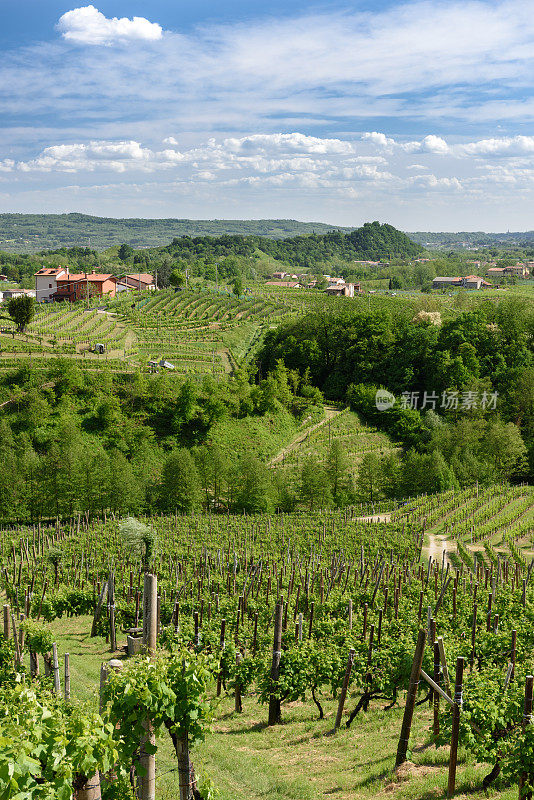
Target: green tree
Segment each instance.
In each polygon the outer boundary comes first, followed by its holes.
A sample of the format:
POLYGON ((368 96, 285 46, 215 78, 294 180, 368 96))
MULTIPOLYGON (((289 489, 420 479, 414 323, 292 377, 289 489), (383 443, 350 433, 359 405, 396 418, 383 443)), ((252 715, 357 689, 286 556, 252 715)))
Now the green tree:
POLYGON ((482 444, 482 450, 494 467, 500 480, 510 479, 516 473, 521 474, 526 469, 527 451, 519 430, 513 423, 505 423, 498 419, 489 423, 482 444))
POLYGON ((194 456, 205 498, 206 506, 209 506, 212 499, 216 506, 220 503, 223 493, 223 488, 227 478, 229 465, 227 455, 220 446, 215 443, 211 443, 208 445, 203 445, 194 449, 194 456))
POLYGON ((11 318, 15 323, 19 332, 23 333, 32 320, 35 313, 35 301, 33 297, 26 295, 13 298, 9 301, 7 309, 11 318))
POLYGON ((382 472, 382 468, 380 460, 376 453, 371 452, 364 455, 359 468, 357 480, 357 488, 360 498, 365 502, 374 502, 380 499, 381 495, 382 472))
POLYGON ((169 509, 177 509, 185 513, 190 513, 196 506, 199 500, 201 491, 199 475, 193 458, 188 450, 182 448, 173 452, 166 460, 163 466, 161 491, 162 495, 161 501, 163 506, 169 509))
POLYGON ((119 531, 129 551, 138 556, 141 560, 144 571, 148 572, 153 561, 156 544, 156 535, 153 528, 142 523, 133 517, 128 517, 119 524, 119 531))
POLYGON ((300 477, 300 492, 302 499, 308 506, 310 510, 326 508, 331 505, 332 501, 329 478, 327 471, 324 466, 320 463, 316 457, 312 455, 307 458, 302 467, 300 477))
POLYGON ((118 254, 119 259, 124 262, 126 261, 134 255, 134 251, 132 247, 126 244, 122 244, 119 249, 118 254))
POLYGON ((239 467, 238 483, 236 501, 236 510, 251 513, 268 512, 272 507, 272 487, 269 471, 265 465, 254 456, 246 455, 242 460, 239 467))
POLYGON ((239 298, 243 295, 243 284, 242 280, 241 275, 237 274, 232 282, 233 294, 239 298))
POLYGON ((185 277, 184 273, 177 269, 174 269, 170 274, 169 281, 172 286, 176 288, 181 288, 185 283, 185 277))
POLYGON ((326 468, 327 473, 330 483, 332 494, 335 505, 342 506, 350 503, 353 498, 353 492, 352 479, 350 474, 348 457, 339 440, 335 439, 332 443, 327 455, 326 468))

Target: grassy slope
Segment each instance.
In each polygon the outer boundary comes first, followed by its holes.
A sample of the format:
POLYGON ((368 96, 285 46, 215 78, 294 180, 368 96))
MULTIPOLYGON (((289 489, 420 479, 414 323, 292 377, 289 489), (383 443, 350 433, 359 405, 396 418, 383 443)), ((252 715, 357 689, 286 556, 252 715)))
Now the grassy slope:
MULTIPOLYGON (((211 438, 229 453, 242 455, 246 453, 253 455, 265 461, 274 455, 291 440, 298 430, 303 430, 314 421, 310 418, 300 426, 288 412, 283 410, 260 417, 250 417, 243 419, 228 419, 215 424, 211 431, 211 438)), ((320 410, 316 415, 319 419, 320 410)))

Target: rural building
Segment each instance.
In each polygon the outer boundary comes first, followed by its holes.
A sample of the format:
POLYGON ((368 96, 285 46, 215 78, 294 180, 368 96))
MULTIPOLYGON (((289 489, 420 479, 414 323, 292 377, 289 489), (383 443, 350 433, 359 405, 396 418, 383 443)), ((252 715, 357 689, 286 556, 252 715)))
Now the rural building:
POLYGON ((462 285, 462 281, 461 277, 437 277, 433 279, 432 288, 443 288, 449 287, 456 288, 462 285))
POLYGON ((505 274, 516 277, 523 278, 528 278, 530 274, 528 267, 524 264, 516 264, 515 266, 505 267, 505 274))
POLYGON ((153 275, 146 273, 136 273, 134 274, 130 274, 118 279, 117 288, 117 292, 130 290, 151 291, 155 290, 156 287, 153 275))
POLYGON ((361 287, 360 283, 347 283, 343 282, 342 284, 337 283, 333 284, 325 289, 325 293, 331 296, 339 296, 354 297, 355 293, 360 295, 361 291, 361 287))
POLYGON ((448 287, 453 288, 460 288, 460 287, 477 290, 489 287, 493 285, 487 282, 481 277, 473 275, 463 277, 436 277, 433 281, 433 288, 444 288, 448 287))
POLYGON ((26 296, 36 298, 36 291, 27 289, 4 289, 2 292, 2 300, 8 300, 19 297, 26 296))
POLYGON ((331 278, 327 278, 328 280, 329 288, 335 286, 341 286, 345 285, 345 280, 342 278, 329 277, 331 278))
POLYGON ((501 267, 494 267, 487 270, 487 276, 491 278, 513 277, 524 278, 528 278, 530 275, 530 271, 528 265, 522 264, 516 264, 515 266, 501 267))
POLYGON ((106 295, 114 297, 116 293, 117 279, 112 275, 93 272, 71 274, 68 268, 48 269, 44 268, 35 273, 36 288, 34 294, 39 302, 61 301, 66 300, 73 302, 90 297, 106 295))
POLYGON ((58 288, 57 283, 57 279, 68 275, 68 269, 60 267, 58 268, 41 268, 35 275, 35 289, 37 302, 51 302, 58 288))
POLYGON ((300 288, 300 282, 290 282, 283 280, 272 280, 270 281, 266 281, 266 286, 274 286, 282 288, 300 288))
POLYGON ((276 280, 284 280, 287 276, 288 278, 288 274, 282 271, 278 271, 273 273, 273 279, 276 280))

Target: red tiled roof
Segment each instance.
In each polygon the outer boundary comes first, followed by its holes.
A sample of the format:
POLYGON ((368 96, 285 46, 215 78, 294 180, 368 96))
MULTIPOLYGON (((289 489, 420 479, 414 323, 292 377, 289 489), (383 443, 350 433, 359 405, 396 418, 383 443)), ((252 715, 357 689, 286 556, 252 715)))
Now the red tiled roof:
POLYGON ((33 274, 36 276, 44 276, 55 275, 61 272, 66 272, 65 268, 61 267, 57 268, 42 268, 37 272, 33 274))
POLYGON ((93 273, 89 274, 80 273, 78 274, 72 274, 67 277, 58 278, 58 284, 69 283, 86 282, 93 283, 104 282, 107 280, 117 280, 114 276, 110 274, 93 273))
POLYGON ((135 273, 126 275, 126 279, 131 279, 136 281, 140 281, 144 283, 152 283, 154 279, 152 274, 145 273, 135 273))

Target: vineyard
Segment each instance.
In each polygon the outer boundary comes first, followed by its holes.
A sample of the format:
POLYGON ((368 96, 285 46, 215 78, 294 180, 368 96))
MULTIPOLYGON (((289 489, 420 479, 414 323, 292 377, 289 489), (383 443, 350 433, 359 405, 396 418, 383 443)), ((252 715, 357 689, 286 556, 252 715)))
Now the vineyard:
POLYGON ((341 445, 350 465, 351 472, 354 478, 357 472, 359 463, 364 455, 371 453, 383 455, 395 449, 387 435, 362 422, 358 415, 345 409, 329 417, 320 425, 316 426, 296 442, 295 446, 288 448, 271 463, 279 469, 300 467, 310 455, 316 456, 321 462, 325 462, 328 451, 333 441, 337 441, 341 445))
POLYGON ((386 509, 370 505, 338 511, 234 517, 226 515, 166 516, 124 521, 105 516, 99 521, 81 517, 0 531, 5 634, 0 655, 4 686, 0 727, 7 770, 0 770, 0 797, 71 797, 89 797, 97 784, 103 797, 132 797, 131 780, 140 798, 212 798, 215 785, 221 798, 268 798, 373 797, 385 791, 402 798, 459 796, 483 787, 495 797, 516 798, 520 783, 525 797, 534 776, 530 728, 523 719, 532 691, 534 599, 532 580, 532 493, 528 487, 491 487, 417 498, 386 509), (60 737, 75 738, 57 766, 60 737), (147 655, 126 656, 126 639, 130 653, 144 647, 147 655), (99 666, 113 658, 102 675, 99 666), (433 539, 441 546, 429 552, 433 539))
POLYGON ((7 323, 0 333, 0 369, 12 368, 20 358, 31 357, 37 365, 40 358, 64 356, 76 359, 78 363, 93 361, 88 369, 111 366, 105 362, 114 361, 113 368, 122 370, 149 369, 149 362, 168 361, 174 366, 173 374, 199 378, 207 374, 219 378, 230 373, 241 360, 249 357, 261 339, 263 327, 278 321, 291 310, 284 303, 259 296, 239 299, 225 293, 165 290, 140 301, 136 295, 105 302, 98 308, 87 309, 83 303, 38 305, 36 315, 24 334, 16 333, 14 325, 7 323), (103 357, 95 356, 92 351, 96 343, 104 343, 106 351, 103 357))

